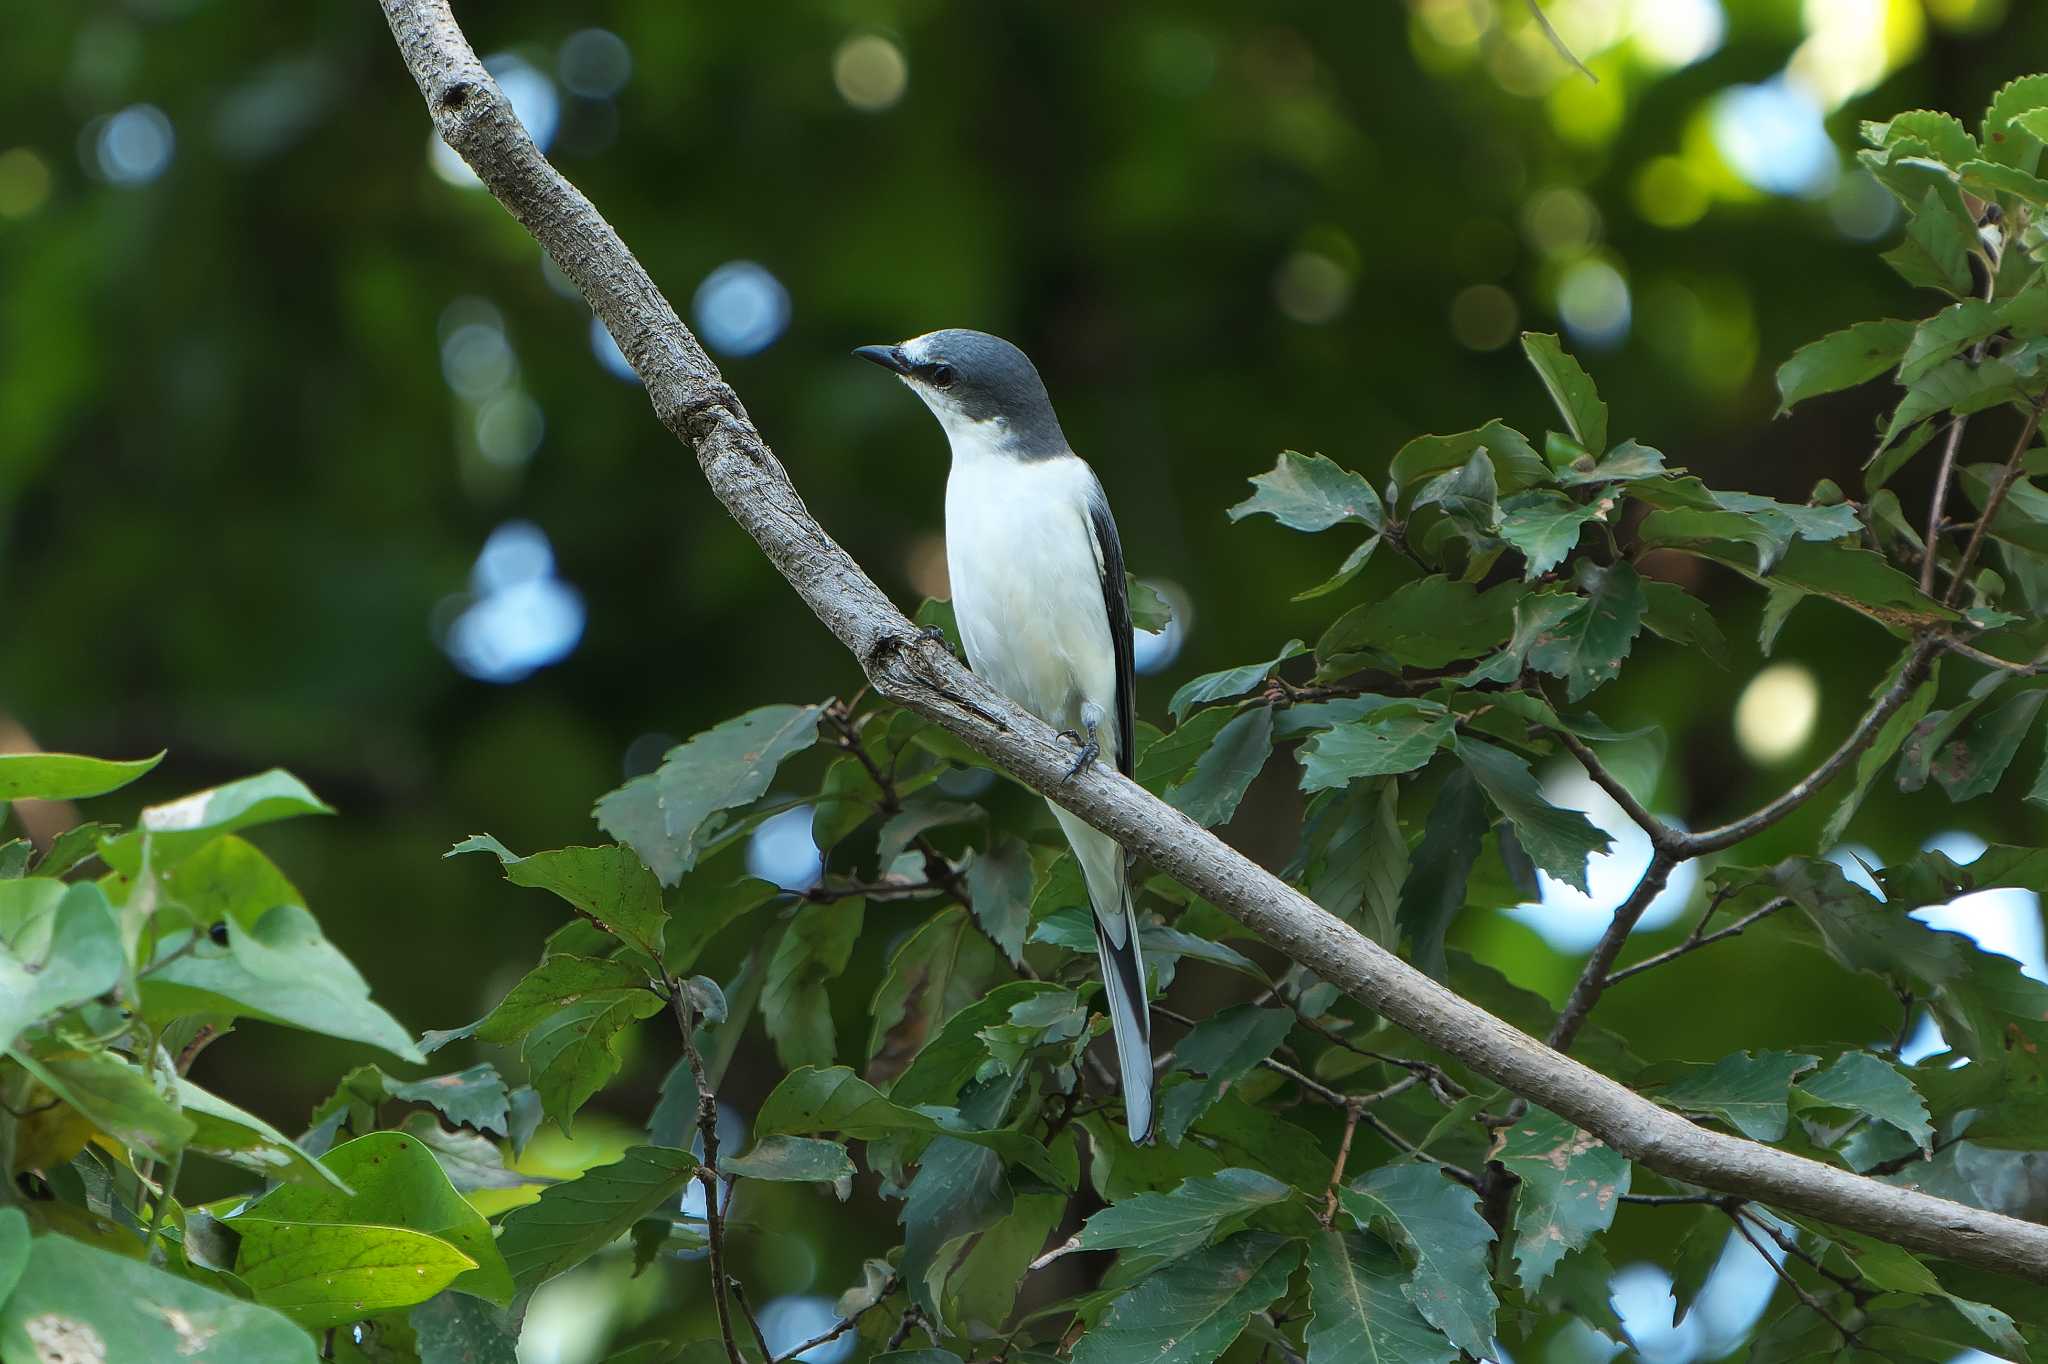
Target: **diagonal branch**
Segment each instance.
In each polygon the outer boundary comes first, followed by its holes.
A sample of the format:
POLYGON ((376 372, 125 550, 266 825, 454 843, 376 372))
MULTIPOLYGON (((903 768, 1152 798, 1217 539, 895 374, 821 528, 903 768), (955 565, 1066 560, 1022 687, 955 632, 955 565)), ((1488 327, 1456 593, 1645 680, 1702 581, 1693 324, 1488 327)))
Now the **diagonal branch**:
POLYGON ((659 420, 693 450, 710 488, 820 620, 853 654, 877 690, 950 731, 1007 773, 1099 827, 1186 887, 1229 911, 1270 945, 1409 1031, 1662 1175, 1822 1218, 1918 1250, 2048 1284, 2048 1229, 1858 1176, 1795 1155, 1702 1128, 1533 1039, 1432 981, 1120 774, 1098 765, 1067 781, 1072 753, 1050 728, 1010 703, 919 632, 819 525, 703 350, 609 224, 537 151, 442 0, 379 0, 398 45, 442 137, 578 286, 644 383, 659 420))

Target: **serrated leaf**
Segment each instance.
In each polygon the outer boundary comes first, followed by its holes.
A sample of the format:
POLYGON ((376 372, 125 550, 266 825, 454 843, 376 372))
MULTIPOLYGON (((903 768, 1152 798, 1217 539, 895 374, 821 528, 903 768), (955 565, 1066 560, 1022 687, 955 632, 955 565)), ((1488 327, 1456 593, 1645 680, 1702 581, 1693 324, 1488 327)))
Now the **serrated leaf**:
POLYGON ((500 858, 507 880, 519 886, 549 890, 591 920, 597 927, 622 939, 658 962, 662 959, 664 930, 667 918, 658 881, 629 848, 620 846, 566 848, 518 857, 489 835, 475 835, 454 846, 446 856, 485 851, 500 858))
POLYGON ((1923 1151, 1930 1148, 1933 1132, 1927 1107, 1910 1080, 1891 1064, 1867 1052, 1847 1052, 1823 1070, 1799 1080, 1796 1091, 1825 1106, 1860 1113, 1904 1131, 1923 1151))
POLYGON ((1171 622, 1173 613, 1172 606, 1156 588, 1126 573, 1127 602, 1132 624, 1136 629, 1155 634, 1163 632, 1171 622))
POLYGON ((1641 627, 1647 604, 1640 577, 1625 560, 1604 567, 1582 560, 1577 566, 1576 579, 1585 603, 1532 643, 1528 656, 1528 665, 1566 680, 1567 699, 1576 702, 1617 675, 1641 627))
POLYGON ((1272 752, 1273 714, 1271 706, 1253 706, 1237 714, 1218 732, 1213 743, 1198 758, 1190 775, 1162 792, 1164 800, 1206 828, 1228 822, 1272 752))
POLYGON ((1361 475, 1343 468, 1321 454, 1305 455, 1290 450, 1280 453, 1273 471, 1250 478, 1256 492, 1227 512, 1232 522, 1257 514, 1270 515, 1281 524, 1297 531, 1318 532, 1346 522, 1361 524, 1376 532, 1382 528, 1384 511, 1378 495, 1361 475))
POLYGON ((1414 1262, 1414 1268, 1401 1284, 1402 1293, 1428 1323, 1444 1333, 1460 1349, 1478 1359, 1491 1353, 1497 1304, 1487 1260, 1496 1234, 1480 1211, 1476 1193, 1444 1177, 1436 1167, 1418 1162, 1384 1166, 1339 1191, 1343 1208, 1363 1230, 1382 1232, 1414 1262))
POLYGON ((1925 144, 1946 164, 1954 168, 1978 155, 1978 142, 1953 115, 1942 112, 1922 109, 1903 112, 1882 123, 1865 122, 1861 129, 1863 136, 1875 146, 1888 146, 1903 138, 1915 139, 1925 144))
MULTIPOLYGON (((502 1305, 513 1298, 514 1285, 488 1223, 457 1192, 429 1149, 408 1134, 376 1131, 327 1152, 325 1164, 353 1190, 352 1194, 326 1185, 300 1184, 275 1189, 226 1222, 244 1237, 236 1268, 261 1300, 288 1311, 307 1325, 315 1324, 302 1310, 309 1301, 333 1303, 338 1295, 317 1293, 308 1299, 304 1257, 311 1256, 325 1266, 340 1263, 335 1257, 357 1242, 337 1234, 346 1230, 401 1228, 426 1235, 454 1248, 472 1263, 451 1281, 454 1288, 502 1305)), ((423 1301, 443 1285, 386 1304, 395 1306, 423 1301)))
POLYGON ((1401 889, 1409 868, 1407 843, 1398 820, 1399 783, 1386 779, 1350 787, 1346 792, 1314 805, 1304 826, 1299 882, 1320 906, 1355 926, 1381 945, 1393 947, 1401 889))
POLYGON ((1915 324, 1909 321, 1886 319, 1859 323, 1801 347, 1779 367, 1776 378, 1780 397, 1779 414, 1783 414, 1800 402, 1816 396, 1859 385, 1893 368, 1906 352, 1915 335, 1915 324))
POLYGON ((1117 1299, 1102 1319, 1077 1342, 1071 1357, 1073 1364, 1210 1364, 1239 1337, 1249 1317, 1279 1299, 1302 1257, 1298 1240, 1262 1232, 1243 1232, 1214 1247, 1172 1262, 1117 1299))
POLYGON ((1537 866, 1586 893, 1586 861, 1591 854, 1608 852, 1613 840, 1579 812, 1550 805, 1526 762, 1509 751, 1475 739, 1458 736, 1453 747, 1476 782, 1513 825, 1524 849, 1537 866))
POLYGON ((1167 1193, 1146 1192, 1108 1206, 1090 1217, 1070 1247, 1075 1250, 1123 1250, 1168 1261, 1200 1250, 1219 1234, 1233 1231, 1252 1213, 1294 1196, 1291 1187, 1257 1170, 1228 1168, 1186 1180, 1167 1193))
POLYGON ((797 912, 778 944, 768 970, 762 1001, 762 1018, 783 1066, 830 1065, 837 1051, 828 985, 844 971, 863 922, 865 901, 859 896, 836 901, 806 905, 797 912))
POLYGON ((1525 1118, 1504 1132, 1493 1156, 1522 1180, 1515 1212, 1515 1254, 1520 1282, 1529 1291, 1542 1286, 1566 1251, 1578 1249, 1610 1225, 1623 1195, 1629 1190, 1631 1166, 1623 1156, 1554 1114, 1533 1106, 1525 1118))
POLYGON ((627 1150, 619 1161, 586 1171, 581 1177, 545 1188, 537 1202, 513 1210, 504 1218, 497 1244, 519 1290, 526 1293, 585 1260, 625 1234, 638 1219, 659 1211, 679 1208, 682 1191, 699 1164, 686 1150, 637 1145, 627 1150))
POLYGON ((1403 701, 1379 709, 1366 718, 1319 731, 1296 751, 1303 770, 1299 786, 1306 792, 1343 788, 1356 779, 1410 772, 1427 764, 1449 737, 1457 718, 1435 702, 1403 701))
POLYGON ((1966 349, 1989 337, 2004 326, 2000 311, 1984 299, 1970 298, 1954 304, 1919 324, 1901 358, 1898 379, 1902 385, 1913 385, 1966 349))
POLYGON ((1559 492, 1533 491, 1514 496, 1501 505, 1500 537, 1525 556, 1524 580, 1532 580, 1556 567, 1575 548, 1583 524, 1603 517, 1599 503, 1581 504, 1559 492))
POLYGON ((1655 1094, 1666 1106, 1717 1117, 1755 1141, 1778 1141, 1784 1137, 1788 1124, 1788 1092, 1792 1079, 1818 1062, 1817 1056, 1771 1051, 1752 1056, 1745 1051, 1734 1053, 1709 1066, 1686 1066, 1684 1075, 1655 1094))
POLYGON ((2048 129, 2041 127, 2038 117, 2027 117, 2048 105, 2048 75, 2029 75, 2013 80, 1996 93, 1985 115, 1981 130, 1981 143, 1987 159, 2031 173, 2035 170, 2048 129))
MULTIPOLYGON (((33 1241, 13 1292, 0 1307, 0 1358, 30 1362, 79 1360, 79 1364, 191 1360, 194 1339, 203 1342, 207 1364, 316 1364, 315 1339, 285 1316, 266 1307, 237 1300, 128 1257, 90 1246, 62 1235, 45 1235, 33 1241)), ((0 1210, 0 1236, 9 1224, 22 1225, 19 1210, 0 1210)))
POLYGON ((1029 926, 1034 874, 1028 847, 1012 834, 996 836, 988 846, 976 852, 963 871, 974 919, 1014 965, 1021 962, 1022 947, 1029 926))
POLYGON ((1000 985, 970 1002, 946 1019, 890 1088, 891 1101, 913 1107, 931 1104, 951 1105, 990 1055, 983 1031, 1005 1024, 1015 1007, 1038 996, 1070 994, 1048 981, 1024 980, 1000 985))
POLYGON ((1326 672, 1349 655, 1380 656, 1416 668, 1439 668, 1461 659, 1479 657, 1511 635, 1516 604, 1528 590, 1519 582, 1504 582, 1482 593, 1469 584, 1435 575, 1404 584, 1385 598, 1350 609, 1328 628, 1315 647, 1326 672))
POLYGON ((1503 492, 1513 492, 1549 480, 1552 471, 1523 434, 1496 419, 1474 430, 1448 435, 1427 434, 1410 439, 1390 462, 1389 475, 1400 488, 1412 488, 1431 475, 1466 464, 1474 452, 1483 449, 1492 461, 1496 486, 1503 492))
POLYGON ((1256 688, 1283 663, 1306 652, 1306 645, 1299 638, 1289 641, 1271 661, 1217 671, 1196 677, 1177 689, 1169 703, 1169 711, 1177 724, 1185 720, 1188 713, 1207 702, 1236 698, 1256 688))
POLYGON ((475 1035, 486 1042, 519 1043, 548 1115, 568 1134, 576 1111, 615 1075, 622 1061, 618 1052, 619 1034, 632 1023, 660 1012, 664 1004, 649 988, 645 972, 622 960, 559 955, 542 959, 475 1028, 475 1035))
POLYGON ((1710 608, 1674 584, 1645 578, 1642 583, 1645 597, 1644 626, 1661 637, 1677 644, 1697 648, 1716 666, 1726 667, 1728 659, 1726 640, 1710 608))
POLYGON ((68 800, 85 799, 107 794, 131 783, 155 768, 165 755, 161 752, 150 758, 125 762, 77 755, 33 752, 0 754, 0 803, 21 800, 68 800))
POLYGON ((1608 413, 1606 405, 1598 396, 1591 378, 1573 357, 1565 353, 1556 335, 1539 333, 1522 333, 1522 346, 1525 354, 1543 382, 1574 439, 1591 455, 1597 456, 1604 452, 1607 443, 1608 413))
POLYGON ((784 1078, 763 1102, 754 1122, 757 1139, 777 1134, 807 1135, 831 1132, 850 1139, 877 1140, 897 1135, 949 1136, 993 1150, 1010 1162, 1022 1165, 1057 1187, 1068 1187, 1068 1178, 1053 1164, 1044 1147, 1025 1133, 1011 1130, 982 1131, 965 1126, 953 1110, 930 1107, 912 1109, 896 1103, 843 1067, 824 1069, 801 1067, 784 1078))
POLYGON ((1881 435, 1880 448, 1890 444, 1916 424, 1941 413, 1971 414, 2018 397, 2024 386, 2022 377, 2007 360, 1989 357, 1973 365, 1966 357, 1956 356, 1933 366, 1926 374, 1911 383, 1881 435))
POLYGON ((1461 766, 1446 779, 1432 807, 1400 892, 1398 924, 1411 941, 1411 957, 1415 964, 1434 979, 1443 980, 1447 966, 1444 945, 1448 929, 1465 903, 1467 882, 1491 823, 1479 784, 1469 770, 1461 766))
POLYGON ((1997 708, 1977 717, 1961 736, 1944 745, 1932 763, 1931 772, 1952 801, 1960 802, 1993 792, 2016 755, 2019 745, 2030 731, 2048 691, 2037 689, 2019 693, 1997 708))
MULTIPOLYGON (((1357 1232, 1323 1228, 1311 1234, 1308 1250, 1309 1303, 1313 1313, 1304 1337, 1308 1364, 1347 1364, 1367 1360, 1387 1364, 1444 1364, 1459 1357, 1459 1351, 1422 1317, 1405 1289, 1407 1277, 1394 1253, 1373 1237, 1357 1232)), ((1489 1340, 1485 1354, 1493 1353, 1489 1340)))
POLYGON ((1930 188, 1915 209, 1902 244, 1880 256, 1908 282, 1917 286, 1938 289, 1959 297, 1972 292, 1968 258, 1972 236, 1938 190, 1930 188))
POLYGON ((1166 1089, 1160 1099, 1160 1133, 1170 1145, 1178 1145, 1188 1129, 1224 1091, 1266 1058, 1286 1036, 1295 1018, 1290 1009, 1238 1005, 1224 1010, 1196 1025, 1175 1048, 1175 1069, 1201 1078, 1166 1089))
POLYGON ((764 793, 782 761, 814 744, 821 706, 772 705, 758 708, 696 735, 667 754, 656 772, 634 779, 599 800, 594 813, 600 827, 636 852, 664 885, 675 885, 703 853, 715 814, 756 800, 764 793))

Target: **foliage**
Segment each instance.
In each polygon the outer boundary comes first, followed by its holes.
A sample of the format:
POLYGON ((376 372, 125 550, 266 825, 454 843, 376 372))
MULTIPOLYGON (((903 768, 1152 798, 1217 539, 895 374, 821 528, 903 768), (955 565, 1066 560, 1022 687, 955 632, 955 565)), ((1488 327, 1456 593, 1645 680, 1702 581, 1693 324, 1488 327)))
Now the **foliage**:
MULTIPOLYGON (((1878 1351, 1939 1361, 1971 1346, 2022 1356, 2048 1326, 2037 1290, 1723 1195, 1670 1184, 1551 1112, 1525 1103, 1294 967, 1276 977, 1215 908, 1158 879, 1141 882, 1138 913, 1155 994, 1184 973, 1223 972, 1257 996, 1193 1021, 1161 1047, 1161 1141, 1134 1150, 1087 1049, 1102 1029, 1078 872, 1039 812, 962 781, 978 760, 931 723, 869 697, 760 707, 698 733, 594 806, 614 844, 517 855, 487 834, 459 843, 563 906, 537 961, 480 1020, 412 1042, 245 831, 328 808, 294 777, 275 771, 145 809, 135 830, 96 829, 89 858, 12 844, 0 882, 0 1154, 13 1180, 0 1215, 0 1357, 60 1345, 134 1358, 445 1360, 503 1355, 534 1289, 598 1256, 706 1267, 717 1326, 619 1358, 755 1358, 763 1349, 733 1250, 772 1229, 733 1212, 751 1186, 840 1201, 863 1179, 900 1204, 901 1239, 841 1301, 842 1329, 869 1351, 928 1341, 912 1358, 1209 1361, 1228 1353, 1431 1361, 1527 1345, 1565 1319, 1618 1336, 1604 1285, 1628 1218, 1696 1217, 1784 1247, 1782 1309, 1759 1343, 1766 1358, 1878 1351), (422 1079, 354 1069, 295 1141, 194 1083, 191 1062, 242 1018, 348 1039, 415 1066, 444 1045, 490 1044, 530 1082, 509 1088, 493 1062, 422 1079), (641 1143, 486 1216, 485 1195, 541 1183, 518 1164, 543 1115, 565 1130, 619 1075, 627 1046, 680 1049, 641 1143), (740 872, 740 840, 799 804, 829 861, 815 883, 780 891, 740 872), (740 1151, 721 1150, 719 1111, 737 1038, 760 1024, 781 1062, 740 1151), (864 1030, 837 1028, 848 964, 885 911, 897 929, 864 1030), (177 1197, 192 1154, 263 1180, 200 1206, 177 1197), (699 974, 700 954, 738 943, 736 970, 699 974), (1099 1202, 1071 1239, 1044 1253, 1064 1220, 1099 1202)), ((1808 346, 1780 374, 1787 406, 1895 371, 1902 387, 1856 499, 1827 484, 1804 504, 1713 488, 1614 426, 1590 372, 1547 335, 1524 343, 1563 429, 1535 442, 1501 419, 1399 449, 1383 491, 1332 459, 1285 454, 1231 515, 1367 536, 1308 598, 1333 600, 1316 644, 1271 641, 1258 661, 1195 679, 1174 697, 1175 729, 1138 736, 1138 779, 1203 824, 1227 823, 1276 756, 1307 798, 1289 878, 1327 908, 1493 1011, 1684 1114, 1852 1170, 2020 1216, 2039 1151, 2048 987, 1911 912, 1987 886, 2048 884, 2048 848, 1997 845, 1966 867, 1932 851, 1881 869, 1875 895, 1821 855, 1878 780, 1974 800, 2000 790, 2038 714, 2048 638, 2048 452, 2035 443, 2048 343, 2040 157, 2048 78, 2002 91, 1978 134, 1924 113, 1869 127, 1865 161, 1911 217, 1892 266, 1952 299, 1919 323, 1866 324, 1808 346), (1710 612, 1658 568, 1678 556, 1725 565, 1787 609, 1809 595, 1900 640, 1900 661, 1833 762, 1752 817, 1692 835, 1665 826, 1602 758, 1631 740, 1584 706, 1650 649, 1703 660, 1720 646, 1710 612), (1742 933, 1874 980, 1938 1021, 1951 1051, 1928 1062, 1823 1035, 1796 1051, 1731 1048, 1710 1065, 1645 1060, 1587 1016, 1609 986, 1742 933), (1567 752, 1630 802, 1659 853, 1564 1009, 1445 944, 1457 917, 1550 877, 1580 887, 1609 836, 1547 795, 1534 767, 1567 752), (1673 951, 1615 970, 1626 933, 1674 864, 1720 853, 1697 928, 1673 951), (1890 482, 1992 415, 2019 428, 2007 454, 1938 479, 1930 546, 1907 519, 1890 482), (1756 866, 1746 846, 1853 765, 1853 783, 1816 843, 1756 866), (1392 560, 1402 581, 1368 598, 1351 584, 1392 560)), ((50 755, 0 766, 9 800, 103 795, 148 766, 50 755)), ((1687 1253, 1685 1303, 1711 1254, 1687 1253)))

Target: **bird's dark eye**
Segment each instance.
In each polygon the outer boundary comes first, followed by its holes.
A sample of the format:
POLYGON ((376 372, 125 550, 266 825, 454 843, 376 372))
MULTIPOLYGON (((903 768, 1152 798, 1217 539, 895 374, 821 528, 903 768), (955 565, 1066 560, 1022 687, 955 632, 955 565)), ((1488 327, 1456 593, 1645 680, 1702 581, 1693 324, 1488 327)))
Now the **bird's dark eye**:
POLYGON ((935 387, 942 389, 950 388, 955 382, 957 375, 953 367, 947 364, 941 363, 932 367, 929 373, 929 382, 935 387))

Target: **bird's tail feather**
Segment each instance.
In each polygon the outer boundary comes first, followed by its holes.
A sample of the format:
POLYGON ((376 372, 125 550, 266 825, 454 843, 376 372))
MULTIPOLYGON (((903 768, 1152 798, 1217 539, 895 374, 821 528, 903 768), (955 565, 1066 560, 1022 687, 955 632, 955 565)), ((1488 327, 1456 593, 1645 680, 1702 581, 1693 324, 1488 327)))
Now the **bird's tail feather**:
POLYGON ((1153 1122, 1153 1061, 1149 1037, 1149 1008, 1145 994, 1142 958, 1130 899, 1126 891, 1122 901, 1123 945, 1116 944, 1099 911, 1094 916, 1105 995, 1121 1072, 1130 1140, 1137 1145, 1150 1139, 1153 1122))

